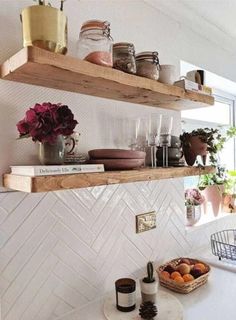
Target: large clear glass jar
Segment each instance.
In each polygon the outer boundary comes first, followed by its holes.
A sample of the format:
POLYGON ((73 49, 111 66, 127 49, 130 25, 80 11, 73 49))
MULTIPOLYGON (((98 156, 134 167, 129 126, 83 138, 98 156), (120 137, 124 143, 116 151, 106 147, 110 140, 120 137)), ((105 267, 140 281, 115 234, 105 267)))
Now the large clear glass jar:
POLYGON ((113 46, 113 66, 114 68, 128 73, 135 74, 136 72, 135 50, 133 43, 131 43, 121 42, 123 43, 115 43, 113 46))
POLYGON ((100 65, 108 67, 113 67, 113 61, 112 50, 113 40, 110 34, 110 23, 106 21, 95 20, 86 21, 83 25, 82 25, 77 46, 77 54, 78 58, 100 65))
POLYGON ((136 55, 136 61, 137 75, 155 80, 158 80, 159 78, 160 65, 159 64, 158 52, 153 52, 147 51, 149 52, 142 52, 136 55))

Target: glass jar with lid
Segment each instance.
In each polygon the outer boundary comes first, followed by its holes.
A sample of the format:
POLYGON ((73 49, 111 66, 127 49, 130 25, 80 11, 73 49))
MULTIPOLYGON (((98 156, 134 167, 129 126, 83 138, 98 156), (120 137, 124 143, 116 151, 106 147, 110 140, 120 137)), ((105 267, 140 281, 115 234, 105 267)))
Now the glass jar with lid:
POLYGON ((136 61, 137 75, 144 77, 146 77, 154 80, 158 80, 159 78, 160 65, 159 64, 158 52, 154 52, 149 51, 145 52, 142 52, 136 55, 136 61))
POLYGON ((113 46, 113 66, 114 68, 128 73, 135 74, 136 72, 135 50, 133 43, 121 42, 119 43, 115 43, 113 46))
POLYGON ((113 67, 113 61, 112 50, 113 40, 110 34, 110 23, 106 21, 94 20, 84 22, 81 29, 77 46, 77 54, 78 58, 83 59, 92 63, 108 67, 113 67))

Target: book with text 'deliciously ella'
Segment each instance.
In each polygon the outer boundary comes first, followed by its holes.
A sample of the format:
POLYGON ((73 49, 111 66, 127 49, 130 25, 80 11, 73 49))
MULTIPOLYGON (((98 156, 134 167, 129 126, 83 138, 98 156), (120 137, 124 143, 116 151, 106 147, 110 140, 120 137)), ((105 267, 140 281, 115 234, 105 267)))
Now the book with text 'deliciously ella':
POLYGON ((33 166, 11 166, 11 174, 29 176, 35 176, 54 175, 70 174, 85 173, 100 172, 104 172, 104 165, 102 164, 81 164, 77 165, 55 165, 33 166))

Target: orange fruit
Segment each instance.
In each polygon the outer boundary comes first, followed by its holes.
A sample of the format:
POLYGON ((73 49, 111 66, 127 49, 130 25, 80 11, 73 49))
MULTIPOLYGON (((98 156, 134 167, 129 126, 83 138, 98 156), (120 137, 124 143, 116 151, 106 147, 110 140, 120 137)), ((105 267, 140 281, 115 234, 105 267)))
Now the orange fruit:
POLYGON ((184 275, 183 276, 184 282, 188 282, 194 280, 194 277, 190 274, 186 274, 184 275))
POLYGON ((197 263, 194 265, 194 269, 200 269, 202 273, 205 273, 206 271, 206 266, 202 263, 197 263))
POLYGON ((191 266, 185 263, 182 263, 177 266, 177 271, 179 271, 181 275, 187 274, 190 273, 191 268, 189 267, 191 266))
POLYGON ((161 273, 161 277, 163 277, 165 279, 170 279, 170 275, 169 272, 165 271, 162 271, 161 273))
POLYGON ((174 279, 174 281, 180 283, 184 283, 185 282, 182 276, 176 276, 174 279))
POLYGON ((170 276, 172 280, 173 279, 174 281, 175 277, 181 277, 181 274, 177 271, 173 271, 175 272, 172 272, 170 276))

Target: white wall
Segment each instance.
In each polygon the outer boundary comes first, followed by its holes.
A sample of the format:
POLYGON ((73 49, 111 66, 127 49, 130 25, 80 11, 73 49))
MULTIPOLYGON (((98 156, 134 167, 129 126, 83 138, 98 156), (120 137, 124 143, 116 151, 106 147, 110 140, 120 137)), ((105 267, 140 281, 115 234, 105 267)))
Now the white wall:
MULTIPOLYGON (((78 307, 113 288, 114 280, 121 276, 140 276, 141 271, 149 259, 160 261, 181 255, 186 255, 191 251, 209 242, 209 234, 222 226, 219 222, 187 236, 184 227, 183 182, 181 178, 167 181, 118 185, 44 194, 4 193, 0 194, 0 291, 4 320, 52 320, 66 312, 78 307), (141 235, 136 235, 134 231, 135 214, 155 209, 158 213, 158 228, 141 235)), ((81 152, 95 147, 114 146, 119 130, 117 126, 115 135, 111 130, 120 118, 131 117, 153 112, 157 109, 85 96, 5 81, 0 81, 0 147, 0 172, 5 172, 11 164, 25 164, 38 162, 34 144, 31 140, 17 141, 16 122, 24 116, 25 110, 36 102, 49 101, 66 103, 71 107, 79 122, 78 130, 82 133, 81 140, 81 152)), ((65 5, 69 20, 69 54, 74 55, 80 26, 83 21, 93 18, 106 19, 111 22, 112 34, 116 41, 131 41, 135 43, 137 51, 146 50, 159 50, 161 63, 172 63, 178 65, 181 58, 211 70, 218 67, 218 62, 212 59, 217 52, 230 64, 228 56, 223 57, 223 51, 193 33, 186 31, 177 23, 140 1, 82 1, 68 0, 65 5)), ((31 1, 1 1, 0 20, 0 60, 4 60, 22 47, 19 14, 22 8, 29 5, 31 1)), ((180 132, 180 116, 178 112, 171 112, 175 117, 174 134, 180 132)), ((233 217, 224 222, 224 226, 236 224, 233 217)), ((230 71, 229 64, 225 69, 230 71)))

